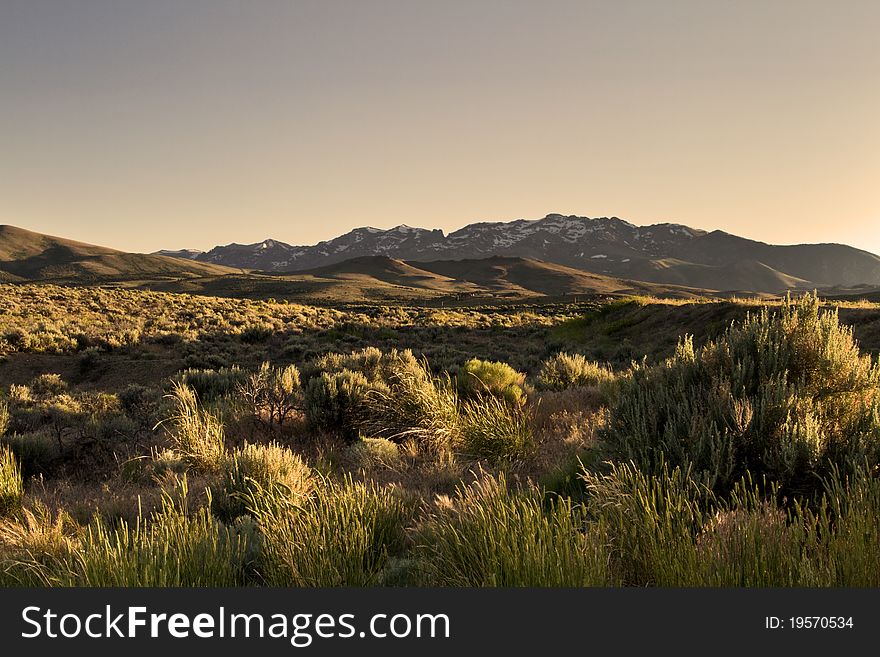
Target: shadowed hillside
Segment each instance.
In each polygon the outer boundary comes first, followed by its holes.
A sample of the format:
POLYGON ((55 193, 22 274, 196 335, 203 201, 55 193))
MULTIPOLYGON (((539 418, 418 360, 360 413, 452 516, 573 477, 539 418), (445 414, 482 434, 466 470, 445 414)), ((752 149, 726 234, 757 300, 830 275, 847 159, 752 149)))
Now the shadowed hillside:
POLYGON ((80 283, 116 281, 150 278, 179 278, 233 273, 237 270, 218 265, 156 255, 134 254, 34 232, 12 226, 4 225, 0 227, 0 280, 11 283, 18 280, 35 281, 48 280, 80 283))

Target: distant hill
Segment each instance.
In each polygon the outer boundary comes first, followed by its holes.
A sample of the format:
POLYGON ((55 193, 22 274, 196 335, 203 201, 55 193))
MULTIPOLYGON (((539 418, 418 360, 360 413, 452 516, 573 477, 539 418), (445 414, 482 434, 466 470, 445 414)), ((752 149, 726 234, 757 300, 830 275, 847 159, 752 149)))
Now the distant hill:
POLYGON ((593 218, 552 214, 541 219, 473 223, 447 235, 441 231, 401 225, 387 230, 368 227, 357 228, 341 236, 310 246, 294 246, 272 238, 252 245, 234 244, 219 246, 195 257, 202 262, 274 272, 309 271, 355 258, 381 256, 408 262, 475 260, 496 257, 517 257, 542 261, 623 280, 637 280, 726 291, 783 292, 790 289, 802 289, 880 285, 880 256, 840 244, 772 245, 718 231, 709 232, 670 222, 640 227, 616 217, 593 218))
POLYGON ((454 279, 470 283, 492 292, 509 295, 538 295, 557 296, 587 294, 649 294, 687 296, 699 291, 678 286, 672 286, 621 280, 612 277, 591 273, 560 265, 528 258, 508 257, 489 257, 491 258, 421 262, 409 262, 412 266, 454 279))
POLYGON ((134 254, 34 232, 8 225, 0 225, 0 281, 6 282, 25 281, 68 281, 76 283, 103 282, 163 278, 182 278, 228 274, 238 270, 219 265, 157 255, 134 254))
POLYGON ((203 251, 192 249, 181 249, 179 250, 160 250, 153 253, 152 255, 157 255, 180 258, 189 259, 193 260, 203 253, 203 251))
POLYGON ((494 258, 456 261, 405 262, 383 256, 357 258, 303 272, 284 274, 251 273, 246 275, 228 275, 152 283, 142 286, 154 290, 249 298, 285 298, 302 302, 356 303, 364 301, 389 302, 425 302, 436 301, 473 302, 514 301, 547 297, 644 294, 664 297, 689 298, 705 295, 707 291, 679 286, 625 281, 531 259, 517 258, 494 258))

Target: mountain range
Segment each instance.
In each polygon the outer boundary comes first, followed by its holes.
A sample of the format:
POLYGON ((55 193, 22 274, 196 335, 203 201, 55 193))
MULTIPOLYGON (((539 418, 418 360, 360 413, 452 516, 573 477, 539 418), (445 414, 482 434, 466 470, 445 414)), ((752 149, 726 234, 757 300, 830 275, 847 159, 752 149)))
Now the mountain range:
POLYGON ((446 235, 442 230, 418 228, 402 225, 386 230, 368 227, 357 228, 336 238, 310 246, 296 246, 271 238, 255 244, 217 246, 206 252, 188 251, 167 251, 159 252, 209 264, 279 273, 302 272, 356 258, 379 256, 423 263, 503 257, 528 258, 614 278, 726 291, 782 292, 786 290, 880 285, 880 256, 841 244, 772 245, 719 231, 707 231, 673 223, 638 226, 617 217, 594 218, 550 214, 541 219, 473 223, 446 235))
POLYGON ((9 226, 0 226, 0 283, 49 282, 73 285, 114 285, 233 297, 280 298, 302 301, 348 302, 368 299, 385 301, 518 299, 600 294, 646 294, 689 298, 697 295, 768 294, 817 288, 827 296, 874 295, 880 286, 880 258, 868 252, 837 244, 775 246, 717 231, 709 232, 673 223, 639 227, 615 217, 595 219, 554 214, 538 220, 472 224, 452 233, 401 226, 392 229, 358 228, 332 240, 312 246, 294 246, 272 239, 255 244, 218 246, 209 251, 169 250, 151 254, 129 253, 9 226))

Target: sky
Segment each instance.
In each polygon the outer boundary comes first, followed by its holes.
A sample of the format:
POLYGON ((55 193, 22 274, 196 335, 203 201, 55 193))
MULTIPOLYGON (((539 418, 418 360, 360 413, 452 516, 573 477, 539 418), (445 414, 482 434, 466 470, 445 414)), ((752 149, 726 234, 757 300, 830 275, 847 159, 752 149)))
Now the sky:
POLYGON ((453 230, 469 223, 542 217, 551 212, 589 216, 618 216, 640 225, 670 221, 706 229, 719 229, 771 243, 838 242, 880 252, 880 2, 868 1, 759 0, 526 1, 514 0, 0 0, 0 223, 132 251, 257 242, 270 237, 294 244, 312 244, 366 224, 385 229, 399 224, 453 230))

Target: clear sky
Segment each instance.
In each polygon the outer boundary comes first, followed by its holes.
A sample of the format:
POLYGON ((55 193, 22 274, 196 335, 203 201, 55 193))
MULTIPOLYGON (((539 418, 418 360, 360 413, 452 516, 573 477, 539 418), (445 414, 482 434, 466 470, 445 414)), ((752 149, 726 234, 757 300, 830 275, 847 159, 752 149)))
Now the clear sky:
POLYGON ((137 252, 273 239, 307 245, 359 226, 391 227, 400 223, 449 230, 474 221, 540 217, 550 212, 625 218, 637 224, 674 221, 777 243, 842 241, 880 254, 880 2, 791 0, 536 1, 503 0, 0 0, 0 222, 137 252))

